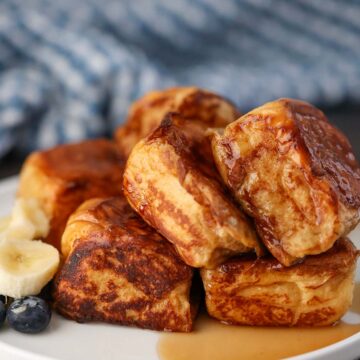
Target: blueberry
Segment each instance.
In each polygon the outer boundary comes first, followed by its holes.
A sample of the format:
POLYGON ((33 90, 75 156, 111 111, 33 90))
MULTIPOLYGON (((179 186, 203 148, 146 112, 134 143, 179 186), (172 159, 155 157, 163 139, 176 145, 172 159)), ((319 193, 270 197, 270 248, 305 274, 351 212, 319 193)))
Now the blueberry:
POLYGON ((48 325, 50 321, 51 317, 51 311, 49 306, 44 300, 34 296, 28 296, 20 299, 14 300, 9 307, 7 311, 7 319, 9 326, 18 331, 24 333, 37 333, 43 331, 48 325))
POLYGON ((2 326, 5 320, 6 316, 6 308, 4 302, 0 300, 0 327, 2 326))
POLYGON ((46 302, 51 303, 52 299, 53 300, 52 296, 53 286, 54 286, 52 281, 50 281, 41 291, 41 292, 39 295, 40 298, 45 300, 46 302))

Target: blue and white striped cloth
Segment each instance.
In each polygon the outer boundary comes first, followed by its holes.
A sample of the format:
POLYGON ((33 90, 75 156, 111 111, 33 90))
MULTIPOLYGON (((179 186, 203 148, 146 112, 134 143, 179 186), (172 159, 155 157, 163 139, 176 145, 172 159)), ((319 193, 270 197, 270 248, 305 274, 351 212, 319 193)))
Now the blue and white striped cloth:
POLYGON ((360 102, 360 0, 337 0, 109 0, 0 0, 0 157, 12 148, 24 151, 51 146, 55 144, 108 134, 123 121, 130 103, 151 89, 193 84, 216 91, 232 99, 243 111, 269 100, 283 96, 301 98, 323 106, 337 104, 344 101, 360 102))

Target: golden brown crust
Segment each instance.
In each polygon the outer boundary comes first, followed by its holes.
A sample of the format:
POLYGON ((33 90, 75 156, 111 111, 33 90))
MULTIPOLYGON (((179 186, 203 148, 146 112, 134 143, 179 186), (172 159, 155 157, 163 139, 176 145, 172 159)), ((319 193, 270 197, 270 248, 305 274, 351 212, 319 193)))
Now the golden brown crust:
POLYGON ((324 114, 317 109, 304 102, 283 100, 293 117, 298 130, 298 143, 303 142, 311 163, 312 172, 317 176, 326 178, 331 184, 341 201, 345 206, 358 209, 360 206, 360 167, 354 155, 351 145, 345 135, 330 124, 324 114))
POLYGON ((264 105, 250 112, 226 127, 223 135, 214 135, 212 142, 215 161, 223 179, 248 214, 254 218, 257 229, 264 243, 273 255, 286 266, 298 261, 305 256, 317 254, 328 250, 339 237, 345 235, 355 227, 359 220, 360 169, 349 144, 344 135, 330 125, 321 111, 304 102, 288 99, 282 99, 264 105))
POLYGON ((179 253, 187 264, 196 267, 210 267, 237 253, 260 250, 255 233, 251 225, 226 192, 221 184, 217 179, 217 175, 212 166, 196 157, 201 151, 196 151, 196 143, 182 131, 184 119, 179 115, 171 113, 154 132, 135 146, 128 160, 124 174, 124 192, 132 207, 141 215, 143 219, 156 229, 175 245, 179 253))
POLYGON ((170 112, 178 112, 185 118, 190 119, 200 126, 211 127, 223 127, 240 116, 239 112, 230 102, 219 96, 211 92, 194 87, 177 87, 159 91, 152 91, 132 104, 127 120, 124 125, 118 128, 115 133, 115 138, 122 152, 128 156, 137 142, 151 133, 155 128, 159 126, 165 115, 170 112))
POLYGON ((351 303, 354 284, 353 280, 358 252, 350 241, 342 238, 338 240, 330 250, 322 254, 308 257, 301 263, 290 267, 285 267, 272 257, 256 259, 250 256, 244 256, 232 259, 213 270, 200 270, 205 287, 207 308, 210 315, 222 321, 233 324, 260 326, 323 326, 330 325, 337 321, 344 315, 351 303))
POLYGON ((176 331, 191 331, 193 322, 194 309, 190 302, 190 290, 193 271, 180 259, 173 246, 135 214, 123 197, 106 199, 93 199, 86 202, 70 217, 62 241, 67 259, 56 280, 54 293, 55 307, 60 313, 79 322, 92 321, 103 321, 159 330, 176 331))
POLYGON ((71 213, 85 200, 94 197, 119 195, 122 191, 122 179, 124 164, 124 159, 117 147, 113 142, 103 139, 97 139, 74 144, 62 145, 49 150, 37 152, 30 155, 26 161, 21 172, 18 196, 23 197, 34 197, 39 199, 42 206, 50 219, 50 232, 45 241, 59 248, 62 234, 67 220, 71 213))

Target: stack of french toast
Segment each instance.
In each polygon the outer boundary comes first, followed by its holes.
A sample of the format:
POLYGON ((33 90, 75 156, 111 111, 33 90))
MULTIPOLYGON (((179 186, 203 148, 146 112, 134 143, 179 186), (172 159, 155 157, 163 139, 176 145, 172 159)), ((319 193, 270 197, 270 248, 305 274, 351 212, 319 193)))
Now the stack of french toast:
POLYGON ((31 154, 26 161, 21 172, 18 198, 37 198, 50 223, 50 230, 45 240, 62 251, 62 263, 54 282, 53 296, 55 309, 64 316, 79 322, 102 321, 158 330, 188 332, 192 330, 203 288, 208 314, 228 324, 271 326, 323 326, 333 324, 341 318, 352 302, 356 262, 359 252, 346 236, 360 221, 360 169, 347 138, 330 124, 323 113, 308 103, 290 99, 281 99, 261 106, 242 116, 232 103, 214 93, 193 87, 184 87, 149 93, 132 105, 127 121, 116 131, 114 141, 99 139, 61 146, 31 154))

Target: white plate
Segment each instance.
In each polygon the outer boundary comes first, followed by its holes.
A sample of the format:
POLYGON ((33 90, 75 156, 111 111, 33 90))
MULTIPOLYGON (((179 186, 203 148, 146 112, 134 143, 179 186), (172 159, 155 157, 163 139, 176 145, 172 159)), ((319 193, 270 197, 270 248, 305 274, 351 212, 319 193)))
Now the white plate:
MULTIPOLYGON (((43 359, 70 360, 108 360, 112 359, 141 360, 151 360, 158 359, 156 347, 160 334, 157 332, 106 324, 80 324, 64 319, 54 313, 49 330, 40 335, 24 335, 7 328, 0 330, 0 359, 11 360, 39 360, 43 359)), ((332 360, 344 359, 351 360, 360 357, 360 332, 348 338, 322 349, 291 358, 295 360, 321 359, 332 360)), ((16 190, 17 177, 0 182, 0 216, 7 214, 11 208, 16 190)), ((344 317, 345 322, 360 323, 360 315, 349 312, 344 317)), ((360 226, 350 236, 360 249, 360 226)), ((358 264, 357 273, 357 281, 360 282, 360 267, 358 264)))

